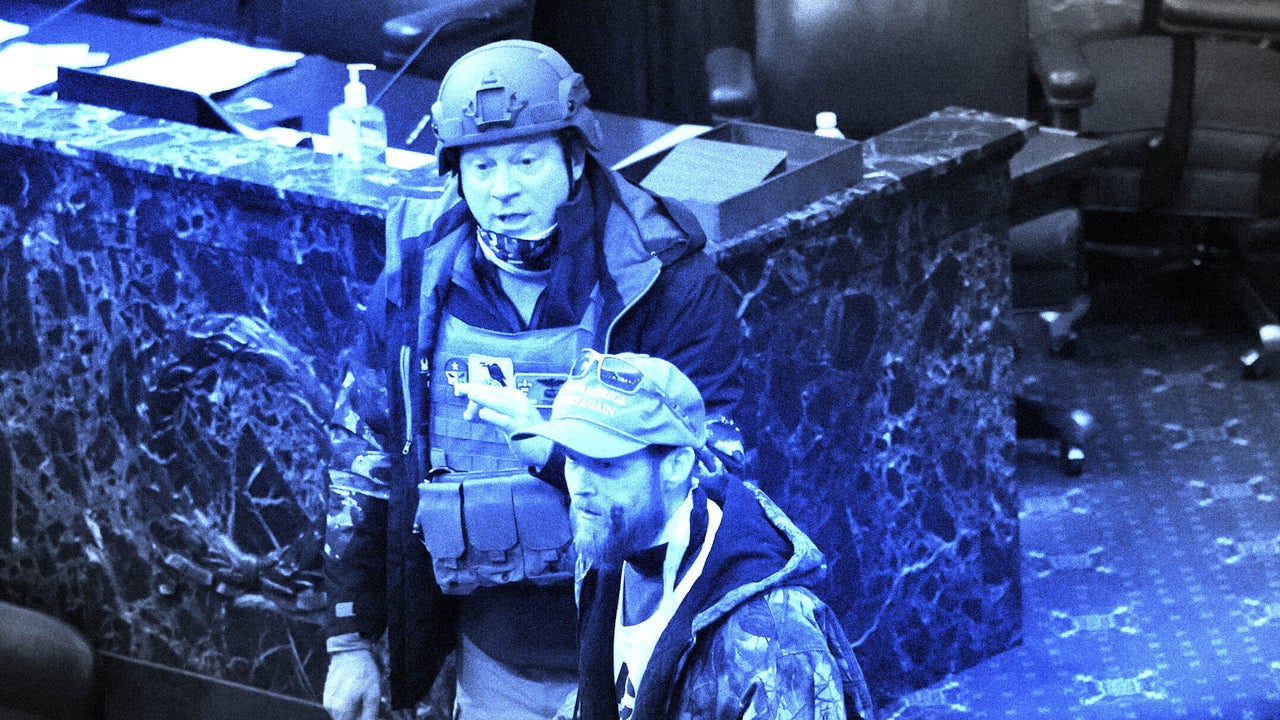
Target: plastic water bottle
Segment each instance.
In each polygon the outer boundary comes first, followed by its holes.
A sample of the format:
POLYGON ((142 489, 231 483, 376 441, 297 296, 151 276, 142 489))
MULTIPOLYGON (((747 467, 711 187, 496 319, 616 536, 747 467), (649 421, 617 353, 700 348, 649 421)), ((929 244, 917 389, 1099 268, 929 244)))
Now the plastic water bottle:
POLYGON ((817 112, 815 119, 816 125, 815 135, 826 137, 843 139, 845 136, 837 126, 837 116, 834 112, 828 111, 817 112))

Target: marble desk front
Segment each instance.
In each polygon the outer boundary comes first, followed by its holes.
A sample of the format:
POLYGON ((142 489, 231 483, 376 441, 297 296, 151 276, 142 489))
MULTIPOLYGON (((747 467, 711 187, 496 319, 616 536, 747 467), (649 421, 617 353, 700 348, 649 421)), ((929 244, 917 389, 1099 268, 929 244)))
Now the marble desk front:
MULTIPOLYGON (((0 430, 0 597, 69 619, 101 650, 303 698, 318 699, 325 665, 318 624, 324 597, 319 570, 327 508, 325 424, 341 378, 337 358, 354 336, 366 292, 380 268, 385 212, 392 194, 433 197, 438 180, 430 170, 335 179, 327 156, 35 96, 0 96, 0 430)), ((1011 349, 1000 327, 1008 302, 1008 162, 1029 129, 1019 121, 950 108, 866 142, 864 182, 709 249, 742 291, 748 392, 739 416, 748 440, 751 477, 774 496, 828 554, 830 597, 882 701, 919 687, 1017 643, 1020 630, 1016 504, 1012 482, 1011 349)))

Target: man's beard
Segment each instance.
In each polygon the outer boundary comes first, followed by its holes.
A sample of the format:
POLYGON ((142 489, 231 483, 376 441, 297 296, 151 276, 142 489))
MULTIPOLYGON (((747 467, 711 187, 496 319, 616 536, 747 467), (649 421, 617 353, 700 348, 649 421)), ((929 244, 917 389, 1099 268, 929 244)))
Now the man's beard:
POLYGON ((605 517, 600 515, 592 516, 592 521, 586 522, 575 512, 571 514, 574 533, 574 546, 578 554, 592 566, 603 571, 619 570, 627 557, 650 546, 668 521, 657 493, 653 493, 649 506, 628 515, 624 507, 611 508, 606 522, 601 522, 605 517))

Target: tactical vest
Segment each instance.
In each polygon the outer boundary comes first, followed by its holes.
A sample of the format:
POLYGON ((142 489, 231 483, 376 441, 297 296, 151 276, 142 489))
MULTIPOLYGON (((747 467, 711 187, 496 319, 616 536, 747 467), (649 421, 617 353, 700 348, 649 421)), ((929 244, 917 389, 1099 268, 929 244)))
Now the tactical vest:
POLYGON ((420 484, 417 527, 431 557, 438 586, 448 594, 466 594, 478 587, 525 581, 543 584, 572 580, 573 573, 567 503, 562 493, 527 473, 511 453, 505 435, 490 424, 462 419, 467 399, 455 395, 453 385, 459 382, 485 382, 518 388, 535 401, 545 418, 549 417, 550 405, 582 348, 590 346, 601 308, 600 293, 595 291, 582 321, 576 326, 507 333, 472 327, 445 312, 439 327, 430 386, 429 438, 433 470, 428 481, 420 484))
POLYGON ((513 456, 502 431, 488 423, 463 420, 468 400, 454 393, 454 384, 460 382, 485 383, 514 387, 523 391, 548 419, 552 401, 582 349, 590 346, 600 311, 599 293, 595 292, 581 323, 575 326, 508 333, 473 327, 445 312, 441 321, 432 365, 435 369, 430 384, 429 442, 432 468, 459 471, 488 471, 521 467, 513 456))

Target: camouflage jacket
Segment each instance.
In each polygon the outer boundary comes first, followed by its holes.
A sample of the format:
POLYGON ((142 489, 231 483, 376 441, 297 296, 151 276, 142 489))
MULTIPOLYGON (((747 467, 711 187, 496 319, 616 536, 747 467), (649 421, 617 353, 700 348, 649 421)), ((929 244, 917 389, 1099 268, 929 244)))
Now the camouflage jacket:
MULTIPOLYGON (((767 496, 749 484, 730 480, 719 500, 724 513, 704 570, 657 643, 642 681, 631 720, 767 718, 806 719, 873 718, 874 708, 858 662, 834 613, 811 589, 825 570, 820 551, 767 496)), ((618 720, 619 710, 612 672, 612 641, 621 573, 602 573, 589 568, 582 572, 579 584, 580 682, 577 717, 592 720, 618 720)))

